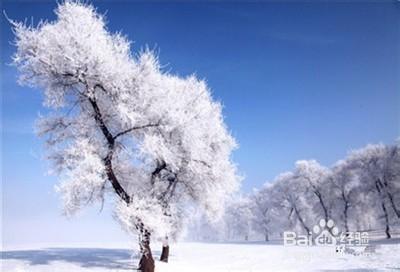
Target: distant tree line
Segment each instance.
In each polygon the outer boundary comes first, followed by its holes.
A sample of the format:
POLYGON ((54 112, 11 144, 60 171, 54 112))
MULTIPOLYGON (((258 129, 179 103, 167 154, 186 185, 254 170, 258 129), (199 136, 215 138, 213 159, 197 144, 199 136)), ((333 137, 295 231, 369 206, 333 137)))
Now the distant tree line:
POLYGON ((362 149, 351 151, 346 158, 337 162, 330 168, 323 166, 315 160, 301 160, 296 162, 293 170, 278 175, 273 181, 268 182, 261 188, 246 196, 235 197, 227 208, 223 220, 214 226, 202 227, 203 231, 195 238, 202 239, 247 240, 251 236, 268 241, 272 236, 281 237, 284 231, 295 231, 303 234, 310 233, 313 227, 322 219, 328 220, 332 219, 341 232, 358 231, 371 231, 378 230, 389 239, 400 226, 400 144, 391 145, 376 144, 366 146, 362 149))

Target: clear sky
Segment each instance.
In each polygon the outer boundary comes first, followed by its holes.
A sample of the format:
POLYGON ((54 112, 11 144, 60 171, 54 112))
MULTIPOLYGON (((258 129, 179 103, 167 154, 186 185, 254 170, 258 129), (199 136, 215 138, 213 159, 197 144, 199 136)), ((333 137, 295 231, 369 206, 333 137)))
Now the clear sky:
MULTIPOLYGON (((148 45, 158 51, 161 62, 167 70, 182 75, 194 74, 207 80, 215 98, 222 101, 227 124, 240 145, 234 156, 241 173, 246 177, 241 190, 248 192, 264 183, 283 171, 290 170, 297 159, 316 159, 328 166, 346 155, 348 150, 361 147, 368 143, 393 143, 400 135, 400 1, 336 3, 319 2, 283 3, 165 2, 154 2, 105 1, 94 3, 100 13, 107 13, 110 31, 121 31, 134 41, 132 50, 138 50, 148 45)), ((16 69, 8 65, 14 49, 10 42, 14 39, 10 27, 1 15, 2 170, 3 238, 5 244, 56 241, 74 242, 103 240, 114 241, 124 237, 118 226, 112 221, 108 208, 100 214, 98 206, 81 215, 79 219, 67 220, 60 216, 60 202, 53 189, 57 178, 46 175, 47 163, 41 159, 44 153, 42 143, 33 133, 34 122, 40 112, 44 112, 40 91, 16 85, 16 69)), ((40 1, 2 1, 2 7, 10 17, 17 20, 32 19, 35 24, 41 19, 53 20, 56 3, 40 1)))

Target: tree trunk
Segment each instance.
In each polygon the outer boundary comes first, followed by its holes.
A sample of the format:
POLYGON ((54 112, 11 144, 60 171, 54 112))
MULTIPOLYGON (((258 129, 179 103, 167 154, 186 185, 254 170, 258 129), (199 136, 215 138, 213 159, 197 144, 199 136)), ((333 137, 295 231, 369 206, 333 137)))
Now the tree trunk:
POLYGON ((267 231, 265 234, 265 241, 268 242, 269 240, 269 236, 267 231))
POLYGON ((400 211, 399 209, 396 205, 394 201, 392 193, 391 194, 390 189, 386 178, 384 176, 383 181, 383 186, 386 193, 390 201, 392 207, 397 217, 400 218, 400 211))
POLYGON ((385 204, 384 203, 382 199, 382 209, 384 212, 385 222, 386 226, 385 231, 387 240, 391 238, 389 222, 389 218, 385 204))
POLYGON ((326 222, 329 220, 329 213, 324 201, 323 202, 323 198, 321 192, 315 188, 314 189, 314 193, 317 197, 322 209, 324 214, 324 218, 326 222))
POLYGON ((381 187, 380 188, 381 183, 380 180, 377 180, 375 183, 376 188, 378 193, 381 200, 381 205, 384 215, 385 220, 386 228, 385 227, 386 238, 389 239, 391 238, 390 229, 389 216, 386 208, 385 201, 384 197, 382 196, 381 187))
POLYGON ((139 266, 137 270, 141 272, 154 272, 155 266, 150 246, 150 233, 146 230, 141 230, 142 236, 140 242, 140 248, 142 256, 139 262, 139 266))
POLYGON ((294 206, 294 210, 296 215, 297 215, 297 218, 306 232, 307 234, 307 236, 310 232, 310 230, 305 223, 298 210, 296 206, 294 206))
MULTIPOLYGON (((125 190, 120 183, 117 177, 114 172, 112 162, 115 145, 115 141, 117 137, 122 135, 127 132, 137 128, 134 128, 121 132, 116 135, 112 135, 104 120, 102 113, 98 105, 95 97, 93 98, 87 98, 93 108, 95 121, 101 131, 107 142, 108 148, 107 154, 103 161, 106 171, 107 178, 111 183, 114 190, 119 197, 128 205, 129 205, 131 201, 131 197, 125 190)), ((155 266, 154 261, 150 247, 150 232, 147 231, 141 222, 138 227, 140 238, 139 244, 142 256, 139 262, 139 266, 138 271, 145 272, 154 272, 155 266)), ((104 90, 104 87, 100 85, 96 85, 95 88, 98 87, 104 90)), ((87 89, 88 87, 87 82, 85 84, 87 89)))
POLYGON ((292 207, 287 218, 287 219, 289 223, 289 227, 290 229, 293 228, 293 223, 291 219, 291 217, 293 213, 294 210, 293 207, 292 207))
POLYGON ((348 219, 348 215, 349 203, 348 199, 345 194, 344 190, 342 188, 342 193, 341 191, 343 202, 344 200, 344 222, 345 226, 346 236, 349 234, 348 219))
POLYGON ((346 201, 344 211, 344 220, 345 226, 346 236, 349 232, 348 221, 348 204, 346 201))
POLYGON ((163 242, 162 252, 161 254, 160 261, 168 263, 169 252, 169 248, 168 237, 166 236, 164 241, 163 242))
POLYGON ((396 206, 394 201, 393 198, 392 194, 389 192, 387 192, 388 197, 390 201, 392 207, 397 217, 400 218, 400 211, 396 206))

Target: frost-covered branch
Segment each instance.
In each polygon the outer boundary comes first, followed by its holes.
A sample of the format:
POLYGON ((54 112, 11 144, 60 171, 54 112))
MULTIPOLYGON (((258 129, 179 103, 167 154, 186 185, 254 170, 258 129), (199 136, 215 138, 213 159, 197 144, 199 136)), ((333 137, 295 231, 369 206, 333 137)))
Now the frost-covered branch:
POLYGON ((121 136, 122 136, 135 130, 143 129, 152 127, 156 127, 160 125, 160 122, 157 122, 159 123, 143 125, 139 126, 135 126, 125 130, 118 133, 113 137, 114 139, 114 140, 121 136))

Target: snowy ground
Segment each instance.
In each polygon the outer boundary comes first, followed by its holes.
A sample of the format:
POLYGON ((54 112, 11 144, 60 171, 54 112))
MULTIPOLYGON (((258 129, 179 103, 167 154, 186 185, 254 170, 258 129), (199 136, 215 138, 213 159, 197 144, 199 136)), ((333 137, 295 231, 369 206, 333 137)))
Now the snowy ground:
MULTIPOLYGON (((374 243, 376 252, 361 255, 341 254, 336 253, 333 247, 285 247, 281 244, 249 243, 179 243, 171 247, 170 263, 167 264, 156 262, 156 271, 163 272, 188 272, 193 271, 222 272, 293 271, 387 271, 400 270, 400 240, 396 239, 390 243, 374 243)), ((133 271, 138 260, 131 260, 131 251, 126 248, 117 248, 113 247, 103 248, 46 247, 28 248, 3 249, 1 260, 2 271, 7 272, 32 272, 64 272, 68 271, 81 272, 93 271, 97 272, 104 271, 133 271)), ((154 245, 154 254, 157 258, 161 254, 154 245)))

